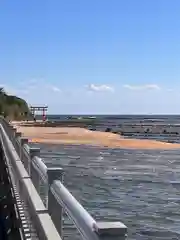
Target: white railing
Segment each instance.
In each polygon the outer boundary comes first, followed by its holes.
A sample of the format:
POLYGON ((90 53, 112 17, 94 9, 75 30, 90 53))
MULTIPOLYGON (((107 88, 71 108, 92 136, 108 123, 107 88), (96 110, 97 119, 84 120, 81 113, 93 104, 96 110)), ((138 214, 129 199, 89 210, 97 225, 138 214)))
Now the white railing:
MULTIPOLYGON (((109 239, 117 240, 126 239, 127 235, 127 228, 122 222, 99 222, 92 218, 91 216, 73 196, 63 184, 63 168, 48 168, 44 163, 40 157, 40 148, 33 148, 28 145, 28 140, 21 137, 21 133, 19 133, 3 119, 1 119, 1 140, 4 141, 5 149, 9 154, 7 157, 13 164, 17 164, 21 165, 21 170, 16 171, 18 178, 23 179, 22 170, 26 176, 23 181, 24 187, 23 193, 27 194, 26 198, 33 203, 38 198, 41 196, 41 208, 40 214, 47 211, 51 218, 60 236, 62 236, 62 215, 64 211, 73 222, 81 235, 83 239, 90 240, 111 240, 109 239), (42 195, 40 190, 42 185, 42 181, 45 188, 43 195, 42 195), (29 193, 33 188, 33 194, 29 193)), ((29 206, 29 210, 34 214, 35 209, 29 206)), ((56 238, 51 237, 51 239, 55 240, 56 238)), ((22 186, 20 186, 21 190, 22 186)))
POLYGON ((61 240, 61 238, 55 227, 53 222, 49 214, 34 186, 28 173, 25 169, 23 164, 20 159, 19 155, 16 150, 8 136, 7 127, 5 131, 3 124, 0 124, 0 141, 1 141, 4 154, 4 158, 9 169, 9 172, 12 184, 14 187, 13 191, 14 191, 15 200, 17 205, 19 216, 20 219, 24 228, 24 239, 37 239, 50 240, 52 239, 61 240))

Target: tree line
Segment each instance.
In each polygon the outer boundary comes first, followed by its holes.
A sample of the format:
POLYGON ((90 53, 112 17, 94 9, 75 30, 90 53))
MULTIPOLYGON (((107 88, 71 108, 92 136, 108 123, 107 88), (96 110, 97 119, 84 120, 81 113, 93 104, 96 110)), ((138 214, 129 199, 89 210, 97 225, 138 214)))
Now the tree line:
POLYGON ((20 120, 26 118, 30 113, 28 105, 25 100, 16 96, 11 95, 7 94, 5 90, 1 86, 0 91, 0 115, 4 116, 5 118, 9 118, 9 120, 20 120))

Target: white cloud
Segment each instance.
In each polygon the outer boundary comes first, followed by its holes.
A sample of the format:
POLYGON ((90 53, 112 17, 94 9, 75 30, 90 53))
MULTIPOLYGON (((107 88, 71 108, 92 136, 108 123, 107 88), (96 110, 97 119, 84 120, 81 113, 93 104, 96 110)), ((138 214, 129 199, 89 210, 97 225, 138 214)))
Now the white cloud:
POLYGON ((111 92, 115 91, 114 90, 114 88, 108 85, 103 85, 105 84, 101 85, 89 84, 91 85, 86 86, 88 90, 96 92, 108 92, 106 91, 111 92))
POLYGON ((55 92, 61 92, 61 89, 55 86, 50 86, 50 89, 55 92))
POLYGON ((180 95, 179 93, 180 85, 165 84, 161 86, 160 84, 131 84, 111 86, 107 84, 91 84, 84 86, 77 85, 68 84, 61 88, 60 84, 37 78, 37 79, 29 80, 22 82, 7 83, 2 81, 0 85, 9 93, 21 97, 27 101, 29 105, 48 105, 48 113, 78 114, 117 114, 156 113, 178 113, 179 109, 178 103, 180 100, 180 95))
POLYGON ((123 87, 128 89, 131 90, 160 90, 160 88, 157 84, 153 84, 139 85, 131 85, 125 84, 127 85, 123 85, 123 87))

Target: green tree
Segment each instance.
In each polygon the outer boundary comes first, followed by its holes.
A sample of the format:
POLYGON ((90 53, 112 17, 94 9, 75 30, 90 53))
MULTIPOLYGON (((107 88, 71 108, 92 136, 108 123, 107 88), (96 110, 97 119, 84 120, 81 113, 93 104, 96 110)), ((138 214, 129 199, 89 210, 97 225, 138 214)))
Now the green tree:
POLYGON ((4 88, 0 87, 0 114, 11 119, 15 119, 24 118, 25 114, 24 113, 26 112, 28 116, 29 111, 30 112, 27 104, 26 101, 16 96, 9 95, 5 92, 4 88))

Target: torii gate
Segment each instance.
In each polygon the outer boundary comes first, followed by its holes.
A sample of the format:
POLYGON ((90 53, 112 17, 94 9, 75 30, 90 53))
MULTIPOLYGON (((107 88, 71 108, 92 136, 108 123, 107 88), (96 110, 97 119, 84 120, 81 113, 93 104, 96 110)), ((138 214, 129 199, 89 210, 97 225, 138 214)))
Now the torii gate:
POLYGON ((42 112, 43 121, 47 120, 46 119, 46 113, 48 109, 48 106, 30 106, 30 110, 34 118, 35 118, 35 115, 36 111, 41 112, 42 112))

